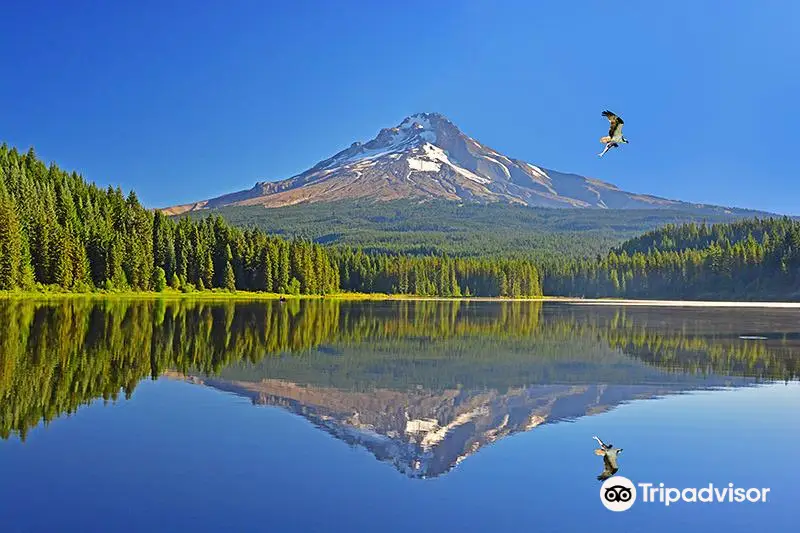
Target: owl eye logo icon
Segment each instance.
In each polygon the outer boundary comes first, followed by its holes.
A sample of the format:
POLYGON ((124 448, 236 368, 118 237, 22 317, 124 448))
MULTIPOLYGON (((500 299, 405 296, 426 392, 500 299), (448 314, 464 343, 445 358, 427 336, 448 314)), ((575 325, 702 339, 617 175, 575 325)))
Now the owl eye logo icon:
POLYGON ((605 480, 600 489, 600 498, 603 505, 608 509, 615 512, 619 512, 628 510, 636 500, 636 487, 632 481, 622 476, 615 476, 605 480))

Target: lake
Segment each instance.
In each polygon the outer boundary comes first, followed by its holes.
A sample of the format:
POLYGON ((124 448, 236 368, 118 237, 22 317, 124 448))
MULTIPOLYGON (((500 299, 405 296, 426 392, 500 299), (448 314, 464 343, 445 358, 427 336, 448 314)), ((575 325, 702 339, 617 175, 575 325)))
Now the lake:
POLYGON ((357 302, 314 300, 241 302, 70 299, 55 301, 0 301, 0 516, 3 532, 96 532, 493 531, 700 531, 797 530, 800 430, 800 311, 788 309, 736 309, 603 306, 533 302, 417 301, 357 302), (623 512, 610 512, 601 501, 603 458, 595 454, 595 435, 620 449, 617 474, 639 486, 633 507, 623 512), (770 488, 765 501, 643 501, 648 491, 638 483, 666 488, 770 488))

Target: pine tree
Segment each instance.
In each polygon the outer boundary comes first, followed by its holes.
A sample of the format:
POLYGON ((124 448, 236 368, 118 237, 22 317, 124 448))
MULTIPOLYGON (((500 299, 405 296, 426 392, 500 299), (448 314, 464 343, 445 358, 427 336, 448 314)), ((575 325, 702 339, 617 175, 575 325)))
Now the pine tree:
POLYGON ((259 290, 270 292, 272 291, 273 283, 272 275, 273 269, 272 261, 269 247, 265 246, 261 253, 261 259, 259 267, 259 290))
POLYGON ((214 265, 212 255, 210 250, 206 250, 204 255, 199 282, 202 281, 205 288, 213 288, 214 269, 214 265))
POLYGON ((62 288, 67 289, 72 287, 73 283, 73 279, 74 267, 72 263, 73 254, 72 247, 72 240, 67 229, 62 228, 58 228, 54 236, 51 252, 50 264, 52 269, 50 274, 50 278, 52 282, 62 288))
POLYGON ((301 285, 298 279, 293 277, 288 285, 286 292, 292 295, 299 295, 301 291, 301 285))
POLYGON ((156 292, 163 292, 167 285, 166 275, 165 270, 159 266, 154 269, 152 282, 153 288, 156 292))
MULTIPOLYGON (((33 216, 30 233, 30 237, 31 255, 35 278, 41 283, 45 284, 50 283, 50 279, 51 268, 50 264, 51 238, 53 231, 53 224, 55 224, 55 217, 54 213, 49 217, 44 205, 40 204, 37 208, 36 212, 33 216)), ((46 196, 42 203, 47 204, 46 196)))
POLYGON ((108 281, 107 285, 112 288, 118 290, 122 290, 128 288, 128 281, 122 264, 123 260, 123 243, 120 235, 115 234, 112 238, 109 248, 108 257, 106 262, 108 269, 106 276, 108 281))
POLYGON ((234 271, 232 264, 229 261, 226 265, 225 274, 224 285, 225 289, 232 292, 236 290, 236 281, 234 271))
POLYGON ((461 297, 461 291, 456 277, 455 266, 452 262, 450 268, 450 279, 451 277, 450 283, 451 287, 450 292, 452 296, 457 297, 461 297))
MULTIPOLYGON (((19 221, 14 204, 3 187, 0 191, 0 290, 12 290, 18 288, 21 269, 22 245, 19 221)), ((0 174, 0 187, 2 187, 2 178, 0 174)))
POLYGON ((271 265, 271 278, 272 282, 268 292, 279 292, 278 287, 279 283, 280 257, 279 247, 277 243, 274 239, 269 239, 267 243, 267 247, 269 251, 269 257, 271 265))
POLYGON ((289 287, 290 271, 290 267, 289 248, 288 243, 284 242, 280 243, 279 253, 277 289, 279 293, 286 293, 289 287))
POLYGON ((153 220, 152 238, 153 246, 153 256, 154 266, 160 266, 164 269, 168 280, 176 270, 176 259, 175 248, 172 235, 171 225, 164 215, 160 211, 156 211, 153 220))
POLYGON ((174 243, 176 262, 175 270, 178 276, 182 278, 186 278, 189 272, 190 250, 190 243, 186 233, 184 221, 189 219, 182 219, 182 221, 176 226, 174 243))
POLYGON ((20 267, 18 283, 19 288, 26 290, 30 290, 34 288, 35 284, 35 275, 31 260, 30 248, 27 237, 24 233, 21 236, 22 243, 20 267))
POLYGON ((91 273, 91 267, 86 249, 80 239, 73 235, 71 238, 72 243, 70 247, 73 272, 72 271, 73 286, 80 291, 87 291, 93 289, 93 283, 91 273))

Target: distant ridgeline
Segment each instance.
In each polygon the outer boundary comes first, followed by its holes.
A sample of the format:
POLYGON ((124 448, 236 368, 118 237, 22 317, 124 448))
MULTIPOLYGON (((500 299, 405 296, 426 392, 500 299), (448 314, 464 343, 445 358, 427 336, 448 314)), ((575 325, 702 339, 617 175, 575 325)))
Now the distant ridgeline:
POLYGON ((537 296, 541 290, 537 269, 531 261, 502 259, 461 259, 391 255, 370 255, 347 249, 333 251, 304 239, 288 240, 268 235, 262 230, 233 227, 217 215, 198 220, 183 218, 176 221, 142 207, 133 191, 126 198, 120 189, 101 189, 75 173, 66 173, 54 165, 46 167, 31 150, 23 155, 3 144, 0 148, 0 290, 31 290, 41 286, 70 291, 111 290, 161 291, 167 286, 186 291, 215 288, 300 294, 327 294, 342 290, 442 296, 537 296))
POLYGON ((132 394, 138 382, 171 371, 217 375, 224 379, 247 380, 275 379, 351 390, 424 388, 428 390, 463 388, 500 390, 533 384, 656 383, 710 384, 707 375, 796 380, 800 372, 796 333, 777 333, 774 339, 756 343, 739 339, 737 327, 723 315, 714 317, 695 310, 669 315, 657 310, 597 308, 588 314, 585 307, 544 305, 540 302, 395 301, 379 304, 317 300, 266 301, 253 303, 147 300, 132 301, 75 299, 46 304, 40 300, 11 300, 0 303, 0 437, 24 433, 42 421, 50 421, 96 399, 112 400, 132 394), (654 313, 664 330, 654 330, 650 313, 654 313))
POLYGON ((566 261, 544 273, 544 293, 550 295, 601 297, 758 300, 800 300, 800 221, 784 218, 756 219, 724 224, 705 225, 689 224, 677 226, 669 225, 625 242, 602 259, 566 261))

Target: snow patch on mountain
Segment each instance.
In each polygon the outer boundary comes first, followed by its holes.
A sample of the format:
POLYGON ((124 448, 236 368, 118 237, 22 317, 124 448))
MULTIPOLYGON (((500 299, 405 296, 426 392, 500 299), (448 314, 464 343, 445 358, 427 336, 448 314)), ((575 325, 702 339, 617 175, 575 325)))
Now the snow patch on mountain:
POLYGON ((452 162, 449 158, 446 152, 437 146, 426 144, 423 147, 427 156, 432 159, 442 162, 464 177, 478 183, 483 184, 491 183, 491 180, 478 175, 452 162))
POLYGON ((525 163, 528 167, 536 176, 548 181, 552 181, 551 177, 545 172, 540 168, 536 166, 529 163, 525 163))
POLYGON ((439 426, 437 419, 410 419, 406 421, 405 433, 410 434, 428 433, 437 429, 439 426))
POLYGON ((407 161, 410 169, 423 172, 437 172, 441 169, 441 164, 437 162, 433 161, 428 161, 411 157, 407 159, 407 161))
POLYGON ((427 432, 421 440, 420 445, 422 449, 426 451, 438 444, 454 429, 467 423, 479 416, 488 414, 489 410, 485 407, 481 407, 459 415, 451 422, 445 426, 437 427, 427 432))
POLYGON ((499 166, 507 178, 510 179, 511 175, 511 174, 508 168, 502 163, 496 159, 493 158, 488 156, 483 155, 482 158, 490 161, 494 163, 499 166))
POLYGON ((400 143, 395 145, 391 145, 387 147, 372 149, 365 149, 355 154, 337 159, 335 159, 325 166, 325 170, 335 170, 352 163, 377 159, 392 153, 401 151, 405 148, 404 144, 400 143))

